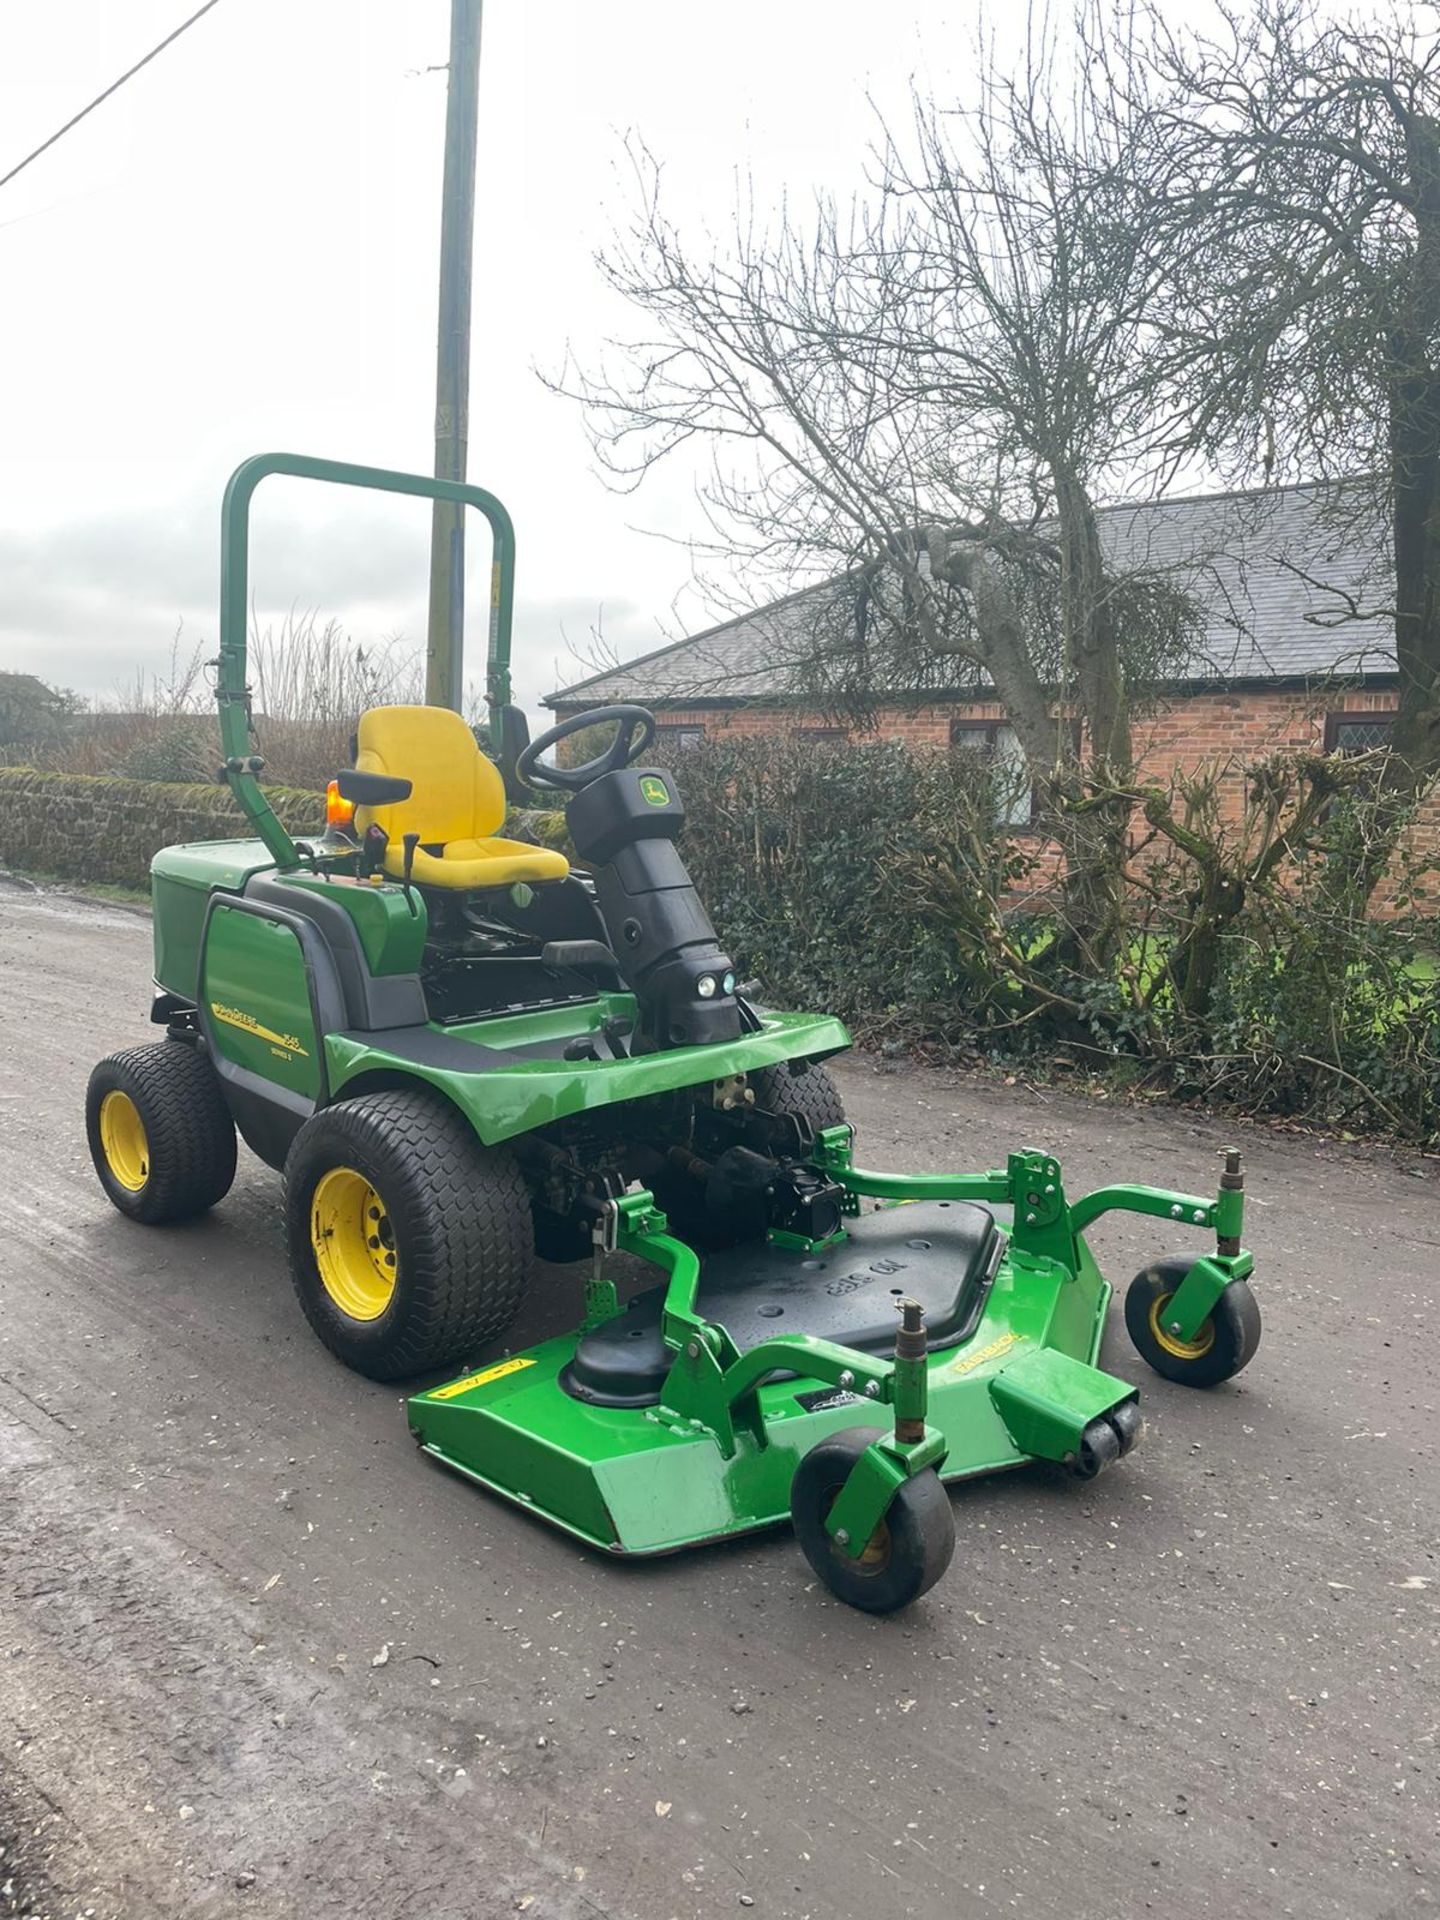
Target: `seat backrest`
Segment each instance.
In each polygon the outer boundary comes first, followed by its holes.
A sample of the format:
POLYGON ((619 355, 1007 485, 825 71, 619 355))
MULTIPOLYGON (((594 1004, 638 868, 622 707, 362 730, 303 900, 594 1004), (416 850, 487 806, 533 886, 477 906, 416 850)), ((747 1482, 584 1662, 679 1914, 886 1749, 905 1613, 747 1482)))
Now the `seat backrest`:
POLYGON ((504 823, 506 804, 502 779, 497 769, 480 751, 469 726, 458 713, 439 707, 399 705, 371 709, 361 717, 357 733, 356 769, 411 780, 413 792, 404 802, 358 810, 358 825, 378 824, 397 847, 406 833, 417 832, 425 846, 490 836, 504 823))

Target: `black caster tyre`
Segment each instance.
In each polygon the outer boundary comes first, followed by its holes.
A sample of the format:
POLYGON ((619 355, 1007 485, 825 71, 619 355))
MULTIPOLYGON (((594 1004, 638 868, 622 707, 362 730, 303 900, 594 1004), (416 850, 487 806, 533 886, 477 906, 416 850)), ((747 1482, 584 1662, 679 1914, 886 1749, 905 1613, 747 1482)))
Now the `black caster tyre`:
POLYGON ((1131 1401, 1111 1409, 1105 1417, 1119 1438, 1122 1458, 1130 1453, 1144 1436, 1144 1418, 1139 1402, 1131 1401))
POLYGON ((1071 1472, 1078 1478, 1084 1480, 1093 1479, 1120 1459, 1123 1450, 1120 1434, 1107 1418, 1102 1417, 1090 1422, 1085 1428, 1078 1448, 1069 1462, 1071 1472))
POLYGON ((285 1165, 285 1213, 292 1279, 302 1308, 319 1338, 348 1366, 373 1379, 392 1380, 463 1361, 505 1329, 517 1313, 534 1263, 530 1199, 513 1154, 481 1145, 460 1115, 439 1098, 395 1089, 343 1101, 312 1116, 297 1133, 285 1165))
POLYGON ((946 1571, 955 1550, 955 1528, 951 1503, 937 1474, 928 1469, 902 1484, 860 1558, 851 1559, 837 1547, 825 1529, 825 1520, 858 1457, 885 1431, 877 1427, 848 1428, 819 1442, 801 1461, 791 1486, 791 1517, 799 1543, 815 1573, 843 1602, 876 1615, 898 1611, 927 1591, 946 1571))
POLYGON ((1168 1331, 1164 1323, 1164 1309, 1195 1261, 1189 1255, 1170 1255, 1156 1260, 1132 1280, 1125 1299, 1125 1317, 1128 1334, 1140 1355, 1155 1372, 1176 1383, 1196 1387, 1213 1387, 1235 1376, 1251 1361, 1260 1344, 1262 1325, 1259 1307, 1247 1282, 1234 1280, 1225 1288, 1214 1309, 1193 1340, 1184 1342, 1168 1331))
POLYGON ((211 1061, 197 1049, 179 1041, 165 1041, 119 1051, 98 1063, 90 1075, 86 1099, 86 1136, 100 1184, 115 1207, 132 1220, 151 1225, 177 1222, 204 1213, 226 1195, 235 1177, 237 1155, 235 1131, 211 1061))
POLYGON ((770 1112, 798 1117, 806 1121, 815 1132, 844 1123, 846 1117, 840 1091, 824 1064, 812 1064, 793 1074, 787 1064, 759 1069, 749 1077, 756 1105, 770 1112))

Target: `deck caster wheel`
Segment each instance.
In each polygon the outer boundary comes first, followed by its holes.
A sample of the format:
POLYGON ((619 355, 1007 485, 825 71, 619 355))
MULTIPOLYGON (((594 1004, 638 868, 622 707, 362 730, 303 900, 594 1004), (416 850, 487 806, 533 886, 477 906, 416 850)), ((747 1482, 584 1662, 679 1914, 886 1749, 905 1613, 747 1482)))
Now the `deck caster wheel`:
POLYGON ((1075 1477, 1084 1480, 1091 1480, 1119 1460, 1124 1450, 1120 1433, 1106 1415, 1087 1423, 1078 1447, 1067 1463, 1075 1477))
POLYGON ((1140 1441, 1144 1433, 1144 1419, 1140 1405, 1134 1400, 1111 1409, 1105 1417, 1116 1433, 1120 1442, 1121 1457, 1128 1455, 1140 1441))
POLYGON ((825 1520, 857 1460, 871 1443, 886 1436, 878 1427, 848 1428, 821 1441, 801 1461, 791 1486, 791 1516, 800 1545, 816 1574, 839 1598, 858 1609, 877 1614, 891 1613, 907 1605, 933 1586, 949 1565, 955 1546, 954 1518, 949 1499, 936 1473, 928 1468, 902 1484, 859 1558, 846 1556, 826 1531, 825 1520))
POLYGON ((1206 1321, 1191 1340, 1182 1340, 1165 1325, 1165 1309, 1194 1262, 1192 1257, 1182 1254, 1161 1257, 1134 1278, 1126 1293, 1125 1310, 1126 1328, 1137 1351, 1155 1372, 1176 1383, 1196 1387, 1213 1387, 1237 1375, 1252 1359, 1260 1343, 1262 1327, 1259 1307, 1246 1280, 1234 1280, 1226 1287, 1206 1321))

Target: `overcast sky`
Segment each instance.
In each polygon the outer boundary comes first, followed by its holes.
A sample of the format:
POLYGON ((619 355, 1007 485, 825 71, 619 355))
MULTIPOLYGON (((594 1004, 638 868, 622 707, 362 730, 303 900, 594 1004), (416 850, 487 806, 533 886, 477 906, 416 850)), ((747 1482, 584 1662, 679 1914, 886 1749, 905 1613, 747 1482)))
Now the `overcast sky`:
MULTIPOLYGON (((0 664, 102 696, 168 658, 175 625, 208 644, 216 636, 219 497, 230 469, 248 453, 276 447, 423 471, 431 466, 438 219, 445 84, 448 0, 225 0, 0 196, 0 664)), ((968 56, 975 8, 914 0, 769 0, 700 7, 667 0, 487 0, 482 65, 469 476, 505 498, 518 524, 517 690, 527 705, 577 671, 566 638, 582 644, 601 610, 608 642, 630 655, 703 624, 710 614, 683 549, 646 535, 704 533, 681 475, 619 499, 595 476, 577 408, 545 391, 532 368, 559 366, 568 342, 582 359, 625 322, 603 295, 591 256, 626 209, 625 132, 637 130, 667 167, 669 208, 688 225, 724 228, 739 172, 750 171, 760 200, 858 184, 871 124, 866 92, 897 102, 916 72, 938 87, 968 56)), ((382 503, 274 479, 257 496, 254 584, 262 622, 298 601, 366 636, 423 633, 428 514, 417 502, 382 503)), ((187 0, 11 0, 0 7, 0 174, 185 17, 187 0)))

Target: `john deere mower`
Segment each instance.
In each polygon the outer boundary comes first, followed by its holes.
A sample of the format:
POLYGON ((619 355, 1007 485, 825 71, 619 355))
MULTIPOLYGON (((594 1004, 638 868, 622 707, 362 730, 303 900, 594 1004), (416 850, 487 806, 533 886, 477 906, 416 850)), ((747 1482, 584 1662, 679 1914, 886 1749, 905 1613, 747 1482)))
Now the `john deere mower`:
POLYGON ((1087 1480, 1127 1455, 1142 1435, 1137 1390, 1095 1365, 1111 1292, 1084 1238, 1095 1219, 1118 1208, 1214 1237, 1210 1249, 1160 1256, 1129 1285, 1125 1326, 1145 1362, 1170 1381, 1213 1387, 1246 1366, 1259 1342, 1238 1155, 1228 1154, 1214 1197, 1118 1184, 1069 1200, 1057 1158, 1044 1150, 1014 1150, 989 1172, 905 1175, 864 1171, 825 1061, 850 1045, 835 1017, 770 1009, 720 945, 677 847, 684 814, 672 772, 647 761, 655 720, 635 705, 585 711, 532 741, 508 688, 515 538, 503 505, 480 488, 302 457, 266 454, 239 467, 224 496, 218 694, 223 770, 254 837, 165 848, 153 861, 157 1044, 116 1052, 93 1070, 87 1100, 88 1141, 106 1195, 130 1220, 159 1225, 203 1213, 231 1187, 238 1134, 283 1177, 290 1271, 304 1315, 335 1356, 374 1380, 441 1378, 408 1398, 409 1427, 424 1453, 595 1548, 623 1557, 666 1553, 790 1521, 815 1572, 844 1601, 879 1614, 904 1606, 937 1581, 955 1547, 946 1482, 1042 1459, 1087 1480), (494 543, 487 681, 493 764, 459 714, 436 706, 381 706, 360 718, 350 768, 336 772, 324 835, 296 842, 263 797, 246 681, 247 528, 253 489, 274 474, 451 501, 479 510, 494 543), (520 1352, 497 1346, 529 1292, 574 1290, 578 1327, 520 1352), (507 807, 538 791, 561 799, 576 866, 552 848, 503 836, 507 807), (605 723, 609 745, 579 766, 545 756, 605 723))

